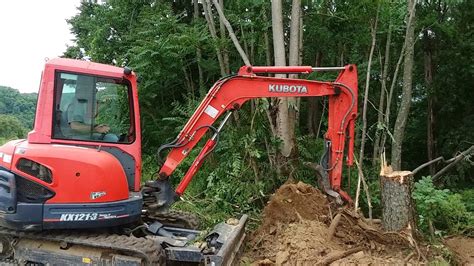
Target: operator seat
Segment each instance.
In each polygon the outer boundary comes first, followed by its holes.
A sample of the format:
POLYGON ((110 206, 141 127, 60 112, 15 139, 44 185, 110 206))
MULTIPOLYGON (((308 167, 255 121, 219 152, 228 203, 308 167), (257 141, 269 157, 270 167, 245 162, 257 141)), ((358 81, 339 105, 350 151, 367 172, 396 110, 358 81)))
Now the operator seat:
POLYGON ((92 93, 93 79, 90 77, 79 76, 76 84, 76 88, 74 93, 74 97, 71 98, 68 103, 63 104, 63 110, 58 109, 56 112, 57 121, 57 125, 59 128, 60 138, 64 138, 68 139, 73 138, 74 133, 70 126, 68 114, 71 110, 71 108, 78 108, 78 106, 82 106, 87 105, 89 108, 92 103, 92 93))

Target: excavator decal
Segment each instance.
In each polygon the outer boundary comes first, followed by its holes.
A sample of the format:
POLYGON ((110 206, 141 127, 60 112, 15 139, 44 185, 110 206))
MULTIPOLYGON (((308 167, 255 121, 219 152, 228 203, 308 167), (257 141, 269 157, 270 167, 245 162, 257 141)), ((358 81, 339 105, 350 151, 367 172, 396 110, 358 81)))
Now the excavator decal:
POLYGON ((268 89, 269 92, 277 92, 290 93, 307 94, 308 92, 306 86, 297 85, 277 84, 269 84, 268 89))

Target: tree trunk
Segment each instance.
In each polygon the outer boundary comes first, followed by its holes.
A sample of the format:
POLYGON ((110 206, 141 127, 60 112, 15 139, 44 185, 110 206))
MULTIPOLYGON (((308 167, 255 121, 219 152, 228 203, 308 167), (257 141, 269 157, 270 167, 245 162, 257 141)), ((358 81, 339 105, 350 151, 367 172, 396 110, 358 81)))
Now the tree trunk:
MULTIPOLYGON (((265 52, 266 65, 271 67, 272 63, 271 48, 268 33, 268 28, 266 27, 264 27, 264 34, 265 52)), ((265 21, 269 20, 267 18, 267 14, 265 8, 263 8, 262 12, 263 20, 265 21)))
POLYGON ((389 92, 388 94, 386 108, 384 118, 385 116, 384 126, 385 124, 385 129, 382 133, 381 142, 380 146, 382 150, 385 146, 386 140, 388 134, 388 130, 390 126, 391 104, 395 87, 397 83, 398 79, 398 75, 401 63, 404 57, 406 45, 406 43, 405 42, 402 46, 400 53, 393 76, 389 92))
POLYGON ((381 90, 380 94, 378 110, 378 116, 376 130, 374 145, 373 150, 373 156, 372 165, 375 166, 376 162, 383 147, 381 145, 381 133, 385 130, 383 126, 384 120, 384 112, 385 98, 385 94, 387 90, 387 80, 389 71, 390 61, 390 52, 392 29, 392 25, 390 20, 387 36, 384 59, 384 64, 382 70, 381 90))
MULTIPOLYGON (((221 18, 219 21, 219 25, 221 41, 223 56, 224 63, 226 74, 230 74, 230 68, 228 52, 228 48, 226 44, 226 33, 224 24, 221 18)), ((219 4, 223 11, 224 7, 224 0, 219 0, 219 4)))
MULTIPOLYGON (((198 70, 199 86, 199 90, 201 90, 204 86, 204 80, 203 73, 201 65, 202 57, 202 52, 199 46, 196 49, 196 59, 198 70)), ((194 9, 193 18, 194 22, 196 22, 199 17, 199 7, 198 0, 193 0, 194 9)))
MULTIPOLYGON (((278 109, 276 123, 278 136, 282 141, 280 149, 280 154, 284 157, 289 157, 295 145, 293 141, 289 116, 289 106, 287 98, 278 98, 278 109)), ((286 59, 284 41, 283 27, 282 4, 281 0, 272 1, 272 25, 274 50, 275 64, 277 66, 286 66, 286 59)), ((276 77, 287 77, 283 74, 277 74, 276 77)))
MULTIPOLYGON (((425 84, 427 91, 428 98, 427 113, 427 153, 428 161, 434 160, 435 156, 435 139, 434 135, 435 117, 434 107, 435 103, 435 99, 432 86, 433 78, 432 48, 430 37, 426 29, 423 34, 424 36, 424 72, 425 84)), ((436 168, 434 164, 429 165, 429 171, 431 176, 435 175, 436 171, 436 168)))
MULTIPOLYGON (((239 53, 246 66, 250 66, 250 62, 247 55, 242 48, 229 22, 226 18, 224 14, 222 9, 217 1, 218 0, 212 0, 221 20, 227 29, 229 35, 233 42, 235 47, 239 53)), ((210 0, 205 0, 208 1, 210 0)))
POLYGON ((391 159, 393 170, 400 170, 401 168, 402 142, 403 144, 404 135, 411 104, 413 69, 415 35, 414 37, 415 19, 415 0, 408 0, 408 7, 409 17, 407 25, 405 41, 406 45, 404 62, 403 85, 402 96, 398 114, 397 117, 394 128, 394 138, 392 142, 392 154, 391 159))
POLYGON ((361 169, 363 169, 363 164, 365 144, 366 137, 367 123, 367 107, 369 92, 370 81, 371 67, 373 55, 376 43, 376 33, 378 21, 378 17, 380 8, 380 3, 377 9, 377 13, 375 19, 372 24, 371 31, 372 42, 369 55, 368 62, 366 77, 366 81, 364 94, 363 107, 362 119, 363 125, 362 127, 361 140, 359 158, 359 164, 361 169))
POLYGON ((218 39, 215 26, 211 8, 209 3, 207 2, 210 0, 206 0, 202 1, 204 12, 204 13, 208 26, 212 38, 215 43, 215 47, 218 60, 220 68, 221 76, 225 76, 226 74, 226 70, 225 66, 224 61, 220 47, 218 44, 218 39))
MULTIPOLYGON (((301 0, 292 0, 291 23, 290 31, 289 54, 289 66, 295 66, 299 65, 300 57, 300 44, 299 46, 300 38, 300 28, 301 0)), ((292 143, 293 149, 288 155, 294 154, 297 151, 295 150, 296 144, 295 129, 297 122, 298 112, 299 108, 298 103, 299 102, 296 98, 292 97, 287 99, 288 105, 288 129, 289 137, 292 143)), ((289 77, 292 78, 298 78, 298 74, 290 74, 289 77)))
POLYGON ((411 196, 411 192, 413 181, 413 176, 411 171, 393 171, 391 167, 386 165, 383 161, 380 174, 381 190, 382 212, 382 224, 385 231, 399 231, 408 227, 413 229, 415 225, 413 213, 413 206, 411 196))
MULTIPOLYGON (((307 97, 308 101, 308 106, 307 123, 308 131, 309 135, 318 137, 319 132, 318 131, 320 121, 321 117, 322 108, 321 103, 321 97, 307 97)), ((315 62, 315 66, 317 67, 321 66, 321 63, 323 54, 320 50, 317 54, 315 62)))

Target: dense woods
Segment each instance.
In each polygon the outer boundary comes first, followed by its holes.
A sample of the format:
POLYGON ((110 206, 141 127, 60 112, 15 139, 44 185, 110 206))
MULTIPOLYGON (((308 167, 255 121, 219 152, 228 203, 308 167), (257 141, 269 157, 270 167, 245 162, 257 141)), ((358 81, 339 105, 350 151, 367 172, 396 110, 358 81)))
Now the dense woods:
MULTIPOLYGON (((371 192, 374 216, 380 216, 379 181, 380 158, 384 153, 395 170, 412 170, 424 163, 440 156, 450 158, 474 145, 473 35, 474 1, 421 0, 389 1, 295 0, 291 1, 237 0, 233 1, 215 0, 138 1, 110 0, 106 1, 82 1, 78 14, 68 21, 76 38, 76 45, 69 47, 63 56, 122 66, 131 66, 140 77, 139 87, 145 160, 144 167, 145 178, 152 178, 158 166, 155 157, 157 147, 175 137, 214 82, 221 77, 236 72, 241 65, 292 65, 337 66, 356 63, 359 73, 359 117, 357 127, 357 156, 371 192)), ((196 177, 179 208, 198 210, 205 220, 212 222, 230 213, 251 213, 259 210, 265 203, 269 194, 288 179, 302 180, 316 184, 314 171, 304 166, 304 162, 319 162, 323 149, 322 137, 327 125, 327 100, 323 98, 302 99, 265 99, 253 100, 234 116, 223 132, 220 143, 196 177)), ((473 166, 468 153, 455 166, 436 179, 421 176, 434 175, 446 165, 438 161, 414 175, 416 197, 421 203, 416 206, 423 214, 419 222, 423 231, 434 233, 433 227, 452 233, 473 230, 473 166), (455 214, 448 205, 455 205, 463 210, 455 214), (433 224, 432 220, 440 214, 445 217, 433 224), (437 197, 426 203, 431 194, 437 197)), ((0 92, 13 98, 5 102, 0 96, 0 113, 23 113, 23 105, 31 104, 29 96, 21 99, 10 89, 1 88, 0 92), (6 106, 14 102, 23 102, 15 107, 6 106)), ((358 170, 344 170, 343 186, 354 197, 358 170)), ((183 175, 197 151, 195 150, 176 172, 174 182, 183 175)), ((326 80, 334 79, 334 74, 314 73, 302 78, 326 80)), ((27 128, 32 120, 29 111, 18 120, 27 128)), ((367 201, 361 196, 363 210, 367 209, 367 201)))
POLYGON ((0 86, 0 144, 11 139, 23 138, 28 131, 32 129, 35 112, 37 94, 33 93, 23 94, 12 88, 0 86))

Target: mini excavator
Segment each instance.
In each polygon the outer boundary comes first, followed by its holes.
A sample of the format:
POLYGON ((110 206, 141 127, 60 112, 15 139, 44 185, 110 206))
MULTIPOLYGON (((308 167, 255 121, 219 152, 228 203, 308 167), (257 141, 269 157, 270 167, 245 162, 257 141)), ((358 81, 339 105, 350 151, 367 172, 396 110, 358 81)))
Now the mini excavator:
POLYGON ((42 76, 38 97, 34 128, 25 139, 9 141, 0 148, 0 262, 4 265, 70 265, 83 264, 106 265, 148 265, 194 263, 206 265, 228 265, 232 263, 244 239, 247 216, 218 224, 207 235, 197 230, 197 222, 193 215, 170 211, 169 207, 181 196, 204 161, 217 145, 221 131, 231 115, 250 99, 268 97, 327 97, 329 105, 328 129, 325 135, 325 151, 321 160, 323 190, 339 202, 351 202, 350 196, 340 188, 343 163, 351 165, 353 161, 354 125, 357 114, 357 66, 331 67, 291 66, 287 67, 258 66, 243 66, 236 74, 221 78, 214 84, 175 140, 160 147, 159 151, 170 150, 155 180, 141 184, 141 136, 137 76, 131 69, 78 60, 58 58, 47 61, 42 76), (171 187, 170 179, 174 171, 204 136, 209 131, 209 138, 175 190, 171 187), (336 71, 340 73, 334 82, 271 77, 270 73, 307 74, 316 71, 336 71))

